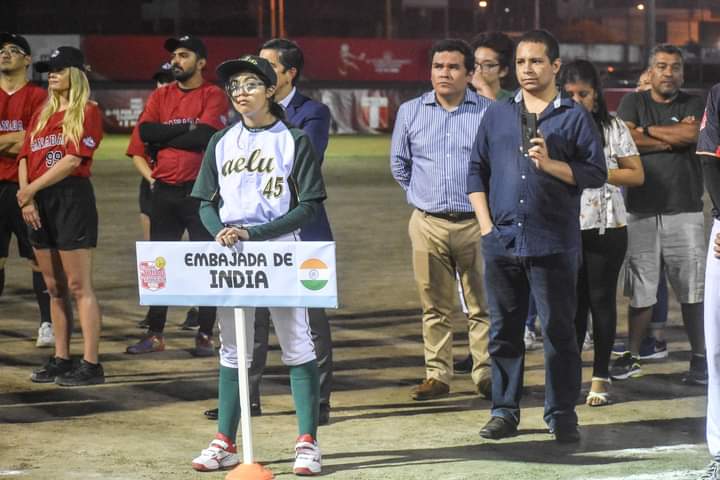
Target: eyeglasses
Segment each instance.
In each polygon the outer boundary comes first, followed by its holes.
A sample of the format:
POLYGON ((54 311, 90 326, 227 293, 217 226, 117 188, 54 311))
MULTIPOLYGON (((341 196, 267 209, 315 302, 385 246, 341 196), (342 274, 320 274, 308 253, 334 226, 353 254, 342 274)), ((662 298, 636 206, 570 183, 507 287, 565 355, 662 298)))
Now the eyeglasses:
POLYGON ((257 82, 251 81, 243 83, 233 80, 226 85, 226 91, 232 96, 238 95, 242 93, 251 94, 255 93, 257 89, 266 86, 261 82, 257 82))
POLYGON ((22 49, 15 47, 9 47, 1 49, 0 50, 0 55, 17 56, 26 56, 27 54, 22 49))
POLYGON ((481 71, 489 71, 493 70, 498 67, 499 67, 499 63, 492 63, 486 62, 484 63, 475 63, 475 68, 479 69, 481 71))

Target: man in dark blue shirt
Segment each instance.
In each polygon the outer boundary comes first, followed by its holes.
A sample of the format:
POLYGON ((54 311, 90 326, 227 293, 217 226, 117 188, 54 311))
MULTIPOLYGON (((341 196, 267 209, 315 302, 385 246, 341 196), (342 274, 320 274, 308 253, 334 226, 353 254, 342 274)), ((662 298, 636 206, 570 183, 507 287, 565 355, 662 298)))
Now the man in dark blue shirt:
POLYGON ((575 406, 581 383, 581 361, 575 334, 576 285, 580 256, 579 198, 583 189, 600 187, 606 182, 607 174, 601 139, 589 114, 570 99, 562 97, 555 87, 555 77, 560 67, 559 48, 556 40, 547 31, 530 31, 521 38, 516 50, 516 74, 521 88, 513 98, 495 103, 488 108, 475 140, 468 179, 468 193, 480 225, 491 326, 489 349, 492 361, 492 418, 479 433, 486 438, 497 439, 515 435, 520 418, 519 404, 522 391, 524 360, 523 334, 530 290, 536 303, 543 330, 546 372, 545 420, 558 442, 579 442, 575 406), (531 140, 533 147, 523 152, 521 119, 525 113, 536 113, 539 136, 531 140))

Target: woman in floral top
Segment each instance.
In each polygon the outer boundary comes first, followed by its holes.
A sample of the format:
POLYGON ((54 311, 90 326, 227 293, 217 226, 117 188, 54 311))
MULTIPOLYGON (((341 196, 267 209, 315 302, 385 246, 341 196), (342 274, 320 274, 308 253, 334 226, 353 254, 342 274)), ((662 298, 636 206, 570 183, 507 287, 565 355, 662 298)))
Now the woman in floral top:
POLYGON ((576 324, 578 342, 581 349, 587 328, 588 311, 593 315, 594 356, 592 384, 586 402, 590 407, 609 404, 609 365, 611 350, 614 342, 617 322, 616 299, 617 280, 627 247, 626 210, 620 186, 638 186, 644 183, 644 173, 637 148, 626 125, 619 119, 609 114, 603 96, 598 74, 591 62, 583 60, 576 60, 564 66, 559 77, 559 83, 568 94, 591 113, 602 134, 608 171, 608 182, 601 188, 583 190, 581 202, 580 224, 582 232, 583 262, 579 273, 576 324))

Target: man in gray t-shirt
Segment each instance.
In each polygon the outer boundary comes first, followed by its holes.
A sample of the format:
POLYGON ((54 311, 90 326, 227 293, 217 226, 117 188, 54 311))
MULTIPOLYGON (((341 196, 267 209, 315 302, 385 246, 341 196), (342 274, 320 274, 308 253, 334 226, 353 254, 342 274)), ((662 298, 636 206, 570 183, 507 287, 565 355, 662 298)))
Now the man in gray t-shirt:
POLYGON ((704 108, 703 99, 680 91, 683 81, 683 60, 681 51, 675 46, 664 44, 655 47, 650 55, 649 70, 651 87, 648 91, 631 93, 622 98, 617 114, 628 126, 640 152, 645 174, 644 186, 627 188, 628 232, 628 245, 625 294, 631 298, 629 312, 629 351, 618 359, 612 369, 611 376, 619 380, 640 375, 639 347, 652 315, 661 269, 659 263, 664 262, 669 280, 681 305, 682 315, 692 350, 690 370, 683 380, 691 384, 707 384, 707 372, 703 334, 703 309, 705 242, 702 198, 703 190, 701 166, 695 154, 699 124, 704 108))

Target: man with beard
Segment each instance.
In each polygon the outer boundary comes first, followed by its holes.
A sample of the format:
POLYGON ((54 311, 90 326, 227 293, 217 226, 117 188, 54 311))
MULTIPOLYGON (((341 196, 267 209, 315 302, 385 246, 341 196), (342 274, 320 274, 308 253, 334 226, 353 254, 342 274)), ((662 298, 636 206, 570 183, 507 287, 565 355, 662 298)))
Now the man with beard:
POLYGON ((4 265, 8 256, 11 234, 17 237, 19 255, 31 261, 33 287, 40 311, 40 324, 36 346, 41 347, 54 347, 54 337, 50 317, 50 308, 49 297, 42 275, 37 269, 32 248, 29 242, 27 227, 23 219, 16 197, 18 189, 18 168, 16 156, 19 152, 32 115, 39 110, 47 98, 47 92, 42 88, 29 82, 27 78, 27 70, 31 62, 31 52, 29 44, 25 38, 16 34, 0 33, 0 296, 3 290, 5 277, 4 265))
POLYGON ((702 196, 703 192, 701 165, 695 153, 700 120, 704 109, 702 99, 679 90, 683 83, 683 53, 674 45, 662 44, 652 50, 649 60, 650 90, 630 93, 623 98, 618 109, 618 116, 628 125, 640 153, 645 173, 645 185, 627 189, 628 241, 625 293, 630 299, 628 319, 629 329, 629 351, 617 359, 611 371, 612 378, 619 380, 642 375, 639 360, 640 345, 651 320, 653 307, 657 301, 657 292, 662 260, 669 280, 681 305, 681 313, 692 351, 689 372, 682 378, 686 384, 707 385, 707 364, 705 355, 703 329, 703 308, 705 257, 705 238, 702 196))
MULTIPOLYGON (((126 155, 131 158, 136 169, 141 174, 141 181, 139 189, 139 197, 140 220, 143 231, 143 240, 147 242, 150 238, 150 222, 151 200, 152 196, 151 185, 154 181, 152 174, 152 168, 156 161, 155 157, 150 157, 143 142, 140 138, 137 127, 131 136, 126 155)), ((174 81, 171 62, 164 62, 152 77, 158 89, 174 81)), ((197 321, 198 311, 196 307, 191 307, 187 312, 185 320, 181 326, 183 330, 191 330, 199 326, 197 321)), ((139 327, 146 328, 150 325, 148 316, 138 323, 139 327)))
MULTIPOLYGON (((177 39, 171 38, 165 42, 165 49, 171 52, 172 74, 176 81, 162 88, 156 89, 150 96, 134 132, 145 143, 148 154, 156 160, 151 176, 153 181, 150 211, 150 241, 179 241, 186 230, 191 241, 212 241, 213 237, 205 229, 198 214, 199 200, 189 197, 201 164, 203 153, 212 135, 218 130, 224 127, 229 106, 224 92, 218 87, 204 80, 203 71, 207 62, 207 50, 201 39, 186 35, 177 39)), ((163 333, 167 315, 167 306, 151 306, 148 312, 148 332, 139 342, 126 348, 128 354, 138 354, 162 351, 165 347, 163 333)), ((212 339, 216 308, 212 307, 200 307, 198 314, 199 330, 196 336, 194 355, 199 356, 211 356, 215 354, 212 339)))

